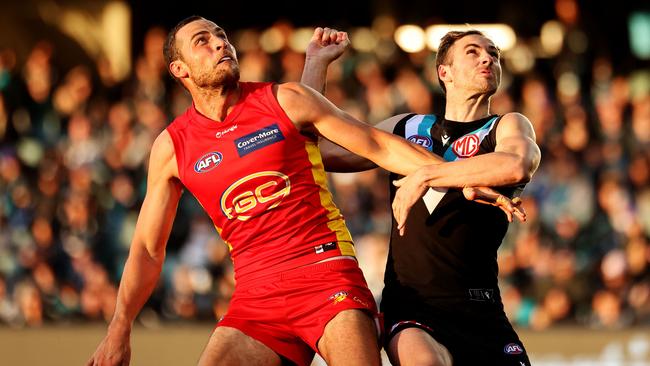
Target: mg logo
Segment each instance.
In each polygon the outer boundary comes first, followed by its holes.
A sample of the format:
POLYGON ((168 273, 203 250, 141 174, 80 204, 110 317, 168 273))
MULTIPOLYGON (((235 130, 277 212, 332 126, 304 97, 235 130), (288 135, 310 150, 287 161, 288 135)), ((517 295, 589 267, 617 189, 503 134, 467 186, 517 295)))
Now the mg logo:
POLYGON ((247 220, 266 211, 277 207, 290 192, 290 182, 288 176, 279 172, 269 171, 265 171, 252 174, 240 179, 231 185, 222 195, 220 200, 220 204, 222 212, 228 219, 237 219, 243 221, 247 220))
POLYGON ((453 152, 460 158, 467 158, 473 156, 478 152, 480 143, 479 137, 474 134, 464 136, 458 140, 455 141, 452 145, 453 152))
POLYGON ((411 135, 413 136, 409 136, 407 140, 422 146, 426 148, 428 148, 432 146, 432 142, 430 138, 426 136, 418 135, 411 135))

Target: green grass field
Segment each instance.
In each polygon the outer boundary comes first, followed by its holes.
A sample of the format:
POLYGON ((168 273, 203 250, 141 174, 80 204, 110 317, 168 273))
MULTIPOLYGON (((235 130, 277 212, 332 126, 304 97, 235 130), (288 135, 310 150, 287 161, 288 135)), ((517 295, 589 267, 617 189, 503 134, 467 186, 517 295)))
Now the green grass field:
MULTIPOLYGON (((530 353, 533 365, 565 365, 650 366, 650 328, 640 328, 615 331, 598 331, 575 328, 562 328, 543 332, 519 331, 521 337, 530 353)), ((61 366, 84 365, 86 361, 102 338, 106 329, 104 325, 89 325, 87 326, 51 326, 34 329, 22 329, 0 328, 0 366, 61 366)), ((163 325, 157 329, 135 328, 132 337, 133 352, 131 365, 140 366, 195 365, 212 329, 212 323, 198 325, 163 325)))

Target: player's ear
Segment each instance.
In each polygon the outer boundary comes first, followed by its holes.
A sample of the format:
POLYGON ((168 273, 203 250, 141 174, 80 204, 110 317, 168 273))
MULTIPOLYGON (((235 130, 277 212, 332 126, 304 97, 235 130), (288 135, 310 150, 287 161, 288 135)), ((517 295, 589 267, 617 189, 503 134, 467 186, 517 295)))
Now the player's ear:
POLYGON ((450 70, 448 65, 441 64, 443 65, 439 65, 437 70, 439 79, 444 82, 446 83, 452 81, 451 76, 450 70))
POLYGON ((180 79, 185 78, 189 76, 189 70, 184 62, 180 60, 173 60, 169 65, 169 69, 171 73, 175 77, 180 79))

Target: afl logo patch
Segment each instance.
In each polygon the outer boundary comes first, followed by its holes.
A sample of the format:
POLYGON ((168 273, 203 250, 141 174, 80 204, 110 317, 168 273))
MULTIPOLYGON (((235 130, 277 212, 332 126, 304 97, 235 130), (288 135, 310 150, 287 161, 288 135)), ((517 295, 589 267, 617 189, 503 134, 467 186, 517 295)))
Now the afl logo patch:
POLYGON ((432 146, 432 141, 429 137, 420 135, 413 135, 407 138, 407 140, 413 143, 415 143, 422 146, 426 148, 428 148, 432 146))
POLYGON ((198 159, 194 165, 194 171, 198 173, 204 173, 214 169, 220 164, 223 158, 222 154, 219 152, 211 152, 204 155, 199 159, 198 159))
POLYGON ((515 343, 508 343, 504 348, 504 353, 511 355, 515 355, 523 353, 523 348, 519 345, 515 343))
POLYGON ((453 152, 460 158, 467 158, 475 155, 479 150, 480 141, 478 136, 474 134, 470 134, 462 137, 454 142, 452 145, 453 152))

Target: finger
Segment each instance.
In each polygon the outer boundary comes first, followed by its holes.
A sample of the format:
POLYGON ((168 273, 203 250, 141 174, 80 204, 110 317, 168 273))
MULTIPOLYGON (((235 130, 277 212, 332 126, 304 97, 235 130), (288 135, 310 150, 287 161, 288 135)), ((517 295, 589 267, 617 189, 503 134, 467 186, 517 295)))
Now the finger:
POLYGON ((338 44, 344 46, 342 47, 347 47, 349 46, 351 42, 347 33, 348 32, 338 32, 338 36, 337 41, 338 44))
POLYGON ((393 185, 397 187, 401 187, 403 183, 403 180, 406 178, 401 178, 403 179, 395 180, 393 181, 393 185))
POLYGON ((467 200, 473 201, 474 200, 477 198, 477 192, 475 188, 470 187, 467 187, 463 188, 463 194, 467 200))
POLYGON ((477 196, 482 198, 488 201, 490 201, 498 203, 499 198, 505 198, 505 197, 496 191, 488 187, 484 187, 480 189, 476 189, 477 196))
POLYGON ((405 230, 405 229, 403 226, 400 230, 399 228, 399 234, 400 236, 404 236, 405 230))
POLYGON ((503 195, 499 195, 496 200, 496 204, 499 205, 506 214, 508 219, 508 222, 512 222, 513 216, 512 218, 512 213, 515 209, 511 203, 511 201, 504 196, 503 195))
POLYGON ((514 212, 515 217, 521 222, 525 222, 527 221, 527 217, 525 211, 519 207, 515 207, 514 212))
POLYGON ((335 29, 331 29, 331 33, 330 34, 329 39, 331 43, 337 43, 337 40, 339 31, 335 29))
POLYGON ((511 211, 509 211, 506 207, 502 206, 497 206, 506 214, 508 221, 508 222, 512 222, 512 215, 511 211))
POLYGON ((322 37, 324 31, 322 27, 317 27, 314 31, 311 41, 320 41, 320 40, 322 37))
POLYGON ((506 207, 509 211, 513 211, 514 209, 514 207, 511 202, 508 198, 502 195, 499 195, 496 199, 495 203, 501 206, 506 207))
POLYGON ((331 35, 331 29, 325 26, 324 31, 321 37, 321 43, 324 45, 328 45, 331 35))
POLYGON ((394 207, 393 210, 398 230, 400 230, 404 227, 404 223, 405 219, 404 216, 403 205, 400 204, 399 199, 398 197, 394 203, 394 207))
POLYGON ((515 216, 519 221, 519 222, 523 222, 522 223, 527 221, 527 218, 524 212, 523 214, 521 211, 515 210, 514 214, 515 216))
POLYGON ((527 213, 524 207, 518 205, 517 207, 516 205, 516 210, 520 212, 525 216, 527 216, 527 213))
POLYGON ((516 197, 511 200, 511 201, 514 206, 520 206, 522 203, 523 202, 521 198, 520 197, 516 197))

